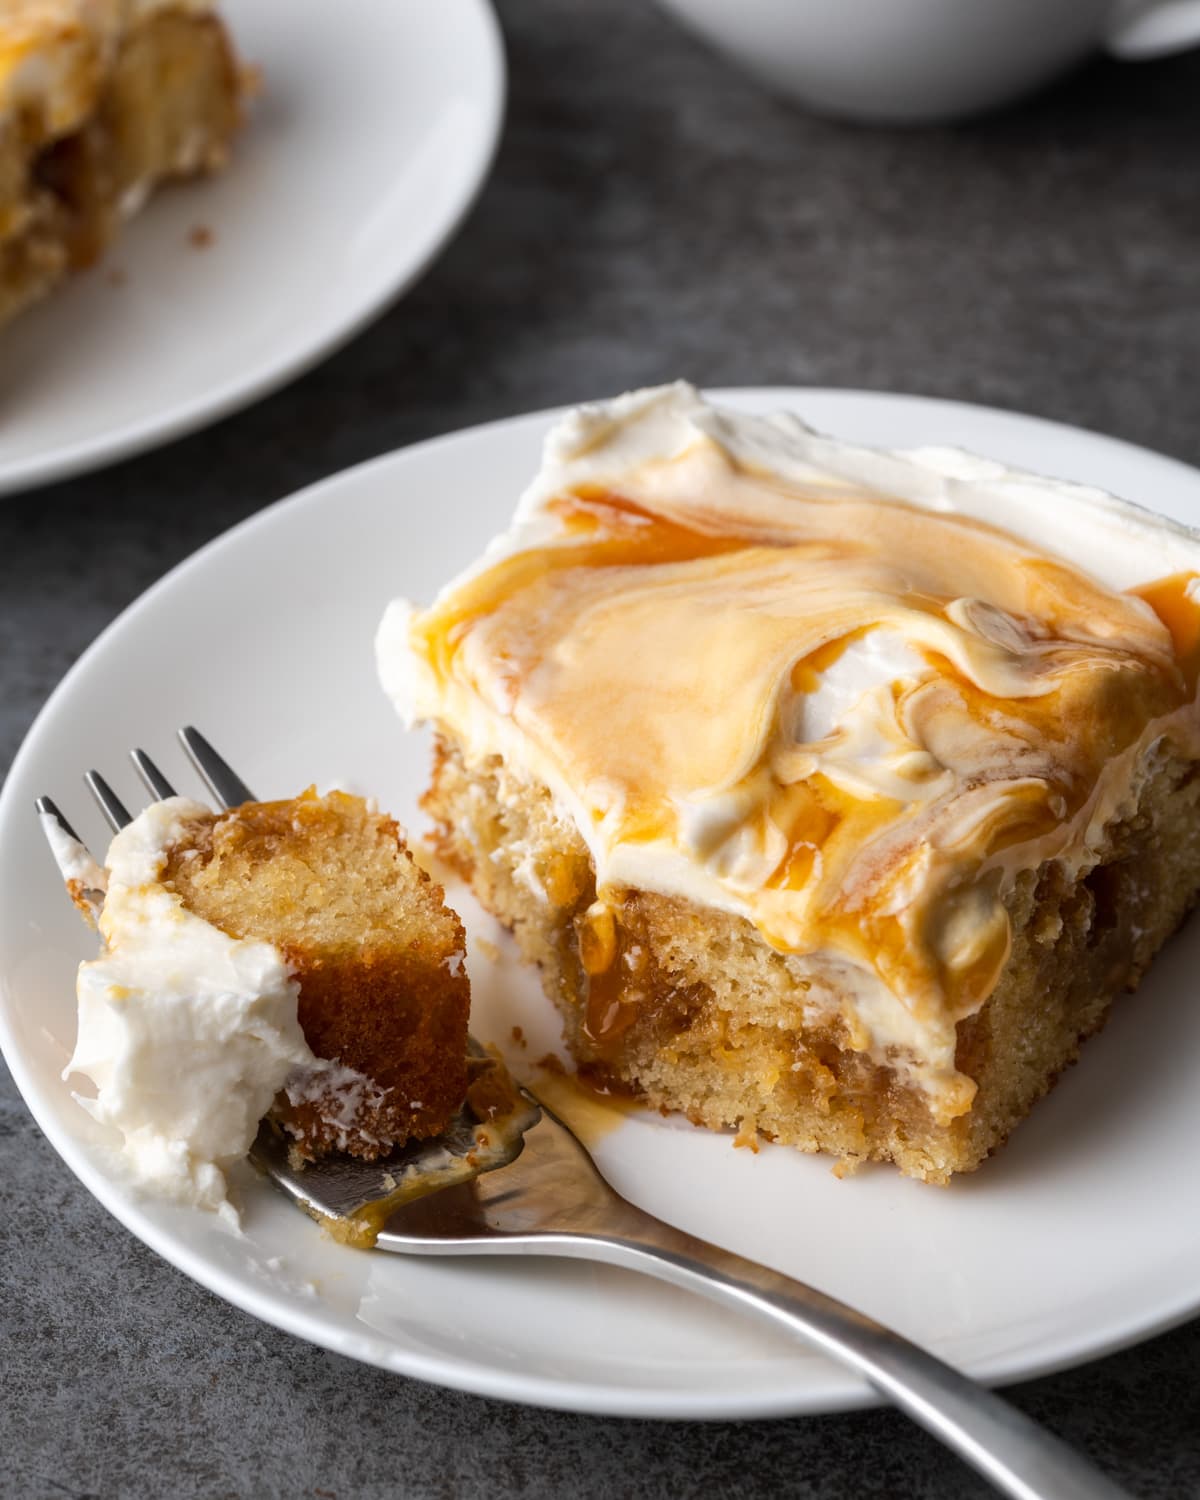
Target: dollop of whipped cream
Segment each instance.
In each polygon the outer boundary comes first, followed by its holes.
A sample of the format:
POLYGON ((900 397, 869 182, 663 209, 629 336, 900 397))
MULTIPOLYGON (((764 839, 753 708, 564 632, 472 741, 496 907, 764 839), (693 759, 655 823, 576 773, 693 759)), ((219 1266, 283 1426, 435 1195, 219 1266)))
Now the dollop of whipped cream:
POLYGON ((592 851, 599 891, 641 887, 748 917, 776 949, 839 973, 856 997, 847 1029, 880 1058, 904 1053, 957 1112, 970 1098, 953 1066, 956 1023, 986 1000, 1010 952, 1006 897, 1017 874, 1052 858, 1085 865, 1105 822, 1132 792, 1151 748, 1168 734, 1196 743, 1195 662, 1183 660, 1168 617, 1196 610, 1200 541, 1189 530, 1096 491, 1037 477, 948 448, 889 453, 823 438, 790 413, 761 417, 717 408, 680 383, 574 411, 549 434, 542 469, 520 502, 512 526, 424 612, 398 600, 386 613, 376 640, 380 679, 406 720, 433 722, 474 765, 499 754, 509 773, 545 784, 592 851))
MULTIPOLYGON (((298 986, 280 952, 268 942, 235 940, 191 912, 159 881, 170 847, 187 840, 189 823, 213 818, 204 806, 179 797, 151 805, 113 839, 106 860, 106 890, 98 924, 106 948, 98 958, 82 964, 78 974, 78 1039, 63 1078, 81 1074, 95 1084, 95 1097, 74 1096, 97 1121, 120 1132, 124 1156, 136 1183, 176 1200, 215 1209, 236 1223, 227 1195, 226 1170, 246 1155, 277 1093, 291 1082, 328 1067, 308 1047, 297 1017, 298 986)), ((94 868, 80 873, 94 887, 94 868)))

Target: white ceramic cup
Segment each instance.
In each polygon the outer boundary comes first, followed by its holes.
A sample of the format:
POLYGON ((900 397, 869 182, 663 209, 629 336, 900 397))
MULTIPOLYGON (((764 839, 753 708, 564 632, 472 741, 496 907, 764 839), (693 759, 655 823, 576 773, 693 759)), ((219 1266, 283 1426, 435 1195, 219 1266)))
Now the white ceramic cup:
POLYGON ((687 26, 728 54, 769 87, 819 111, 869 122, 920 123, 951 119, 998 107, 1044 84, 1100 47, 1122 58, 1148 58, 1200 44, 1200 0, 660 0, 687 26))

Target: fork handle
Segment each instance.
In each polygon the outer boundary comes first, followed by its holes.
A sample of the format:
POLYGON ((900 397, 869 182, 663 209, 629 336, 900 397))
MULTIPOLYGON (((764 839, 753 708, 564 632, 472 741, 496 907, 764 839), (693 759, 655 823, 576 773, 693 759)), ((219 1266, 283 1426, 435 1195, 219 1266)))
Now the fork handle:
POLYGON ((599 1259, 651 1275, 774 1323, 864 1376, 874 1388, 955 1452, 1003 1493, 1019 1500, 1127 1500, 1131 1497, 1067 1445, 985 1387, 883 1325, 809 1286, 675 1229, 626 1203, 627 1210, 613 1234, 551 1235, 560 1253, 599 1259))

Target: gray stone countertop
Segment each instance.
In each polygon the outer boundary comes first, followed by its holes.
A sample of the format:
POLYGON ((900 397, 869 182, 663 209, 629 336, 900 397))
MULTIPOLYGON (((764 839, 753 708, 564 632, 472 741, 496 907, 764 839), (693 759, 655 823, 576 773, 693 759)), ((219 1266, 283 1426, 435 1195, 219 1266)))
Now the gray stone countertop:
MULTIPOLYGON (((0 503, 0 765, 6 765, 51 688, 96 633, 143 589, 202 542, 298 486, 394 446, 490 418, 684 375, 701 384, 822 384, 935 394, 1019 409, 1105 431, 1200 464, 1200 55, 1133 68, 1098 62, 1016 111, 960 127, 913 132, 859 130, 807 117, 767 98, 641 0, 504 0, 500 7, 512 75, 509 115, 494 174, 464 229, 422 284, 350 346, 290 388, 207 431, 110 470, 0 503)), ((25 1497, 433 1496, 969 1497, 986 1488, 921 1432, 889 1410, 749 1424, 636 1423, 517 1408, 416 1384, 308 1346, 220 1302, 145 1249, 95 1203, 44 1142, 6 1076, 0 1111, 4 1395, 0 1410, 0 1494, 25 1497)), ((1083 1368, 1013 1388, 1014 1401, 1096 1458, 1137 1495, 1171 1500, 1200 1492, 1200 1322, 1083 1368)))

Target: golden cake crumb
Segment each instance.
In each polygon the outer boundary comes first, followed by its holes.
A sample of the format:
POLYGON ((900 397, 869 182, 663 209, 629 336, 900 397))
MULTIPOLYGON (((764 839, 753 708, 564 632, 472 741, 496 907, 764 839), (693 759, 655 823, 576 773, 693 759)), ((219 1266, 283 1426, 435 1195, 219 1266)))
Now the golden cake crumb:
POLYGON ((321 1095, 293 1103, 281 1095, 276 1111, 303 1155, 316 1157, 340 1148, 370 1160, 386 1154, 399 1142, 438 1134, 461 1105, 467 1086, 466 1046, 470 990, 464 965, 465 937, 460 919, 444 904, 443 892, 412 860, 395 820, 369 810, 364 800, 336 791, 319 798, 313 789, 292 800, 249 804, 189 825, 187 840, 171 847, 162 880, 190 910, 232 937, 264 940, 279 948, 299 982, 298 1016, 312 1052, 365 1076, 376 1088, 356 1103, 351 1121, 330 1119, 329 1100, 321 1095))

